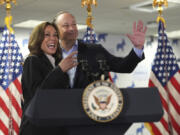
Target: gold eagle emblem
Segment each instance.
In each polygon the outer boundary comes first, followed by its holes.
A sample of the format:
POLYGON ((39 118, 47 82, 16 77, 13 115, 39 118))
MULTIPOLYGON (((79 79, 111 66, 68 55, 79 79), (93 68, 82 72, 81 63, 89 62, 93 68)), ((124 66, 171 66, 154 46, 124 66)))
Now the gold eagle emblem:
POLYGON ((100 110, 104 110, 108 108, 107 107, 111 100, 112 95, 110 95, 106 98, 102 99, 99 98, 94 95, 93 95, 95 102, 98 106, 100 110))

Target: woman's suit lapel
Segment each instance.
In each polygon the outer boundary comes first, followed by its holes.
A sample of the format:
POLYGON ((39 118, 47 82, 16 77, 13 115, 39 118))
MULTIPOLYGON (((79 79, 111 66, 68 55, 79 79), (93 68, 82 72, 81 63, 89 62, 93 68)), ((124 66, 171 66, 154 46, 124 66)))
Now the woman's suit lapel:
POLYGON ((44 63, 46 64, 46 68, 48 68, 50 70, 54 69, 53 68, 52 64, 51 63, 45 54, 42 54, 41 58, 44 63))

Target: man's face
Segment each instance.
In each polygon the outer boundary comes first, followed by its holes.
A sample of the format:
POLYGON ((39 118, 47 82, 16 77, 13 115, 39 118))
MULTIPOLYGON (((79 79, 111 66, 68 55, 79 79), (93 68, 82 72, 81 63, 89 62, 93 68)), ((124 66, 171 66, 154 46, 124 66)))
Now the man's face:
POLYGON ((60 34, 60 39, 66 41, 75 41, 77 39, 78 33, 76 22, 75 18, 70 14, 66 13, 62 14, 57 18, 57 24, 60 34))

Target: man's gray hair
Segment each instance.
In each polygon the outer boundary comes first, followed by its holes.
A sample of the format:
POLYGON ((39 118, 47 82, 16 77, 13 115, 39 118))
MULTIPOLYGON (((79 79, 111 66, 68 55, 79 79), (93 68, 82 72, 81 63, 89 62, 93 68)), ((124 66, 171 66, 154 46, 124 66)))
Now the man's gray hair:
POLYGON ((59 11, 53 19, 53 24, 54 22, 57 26, 57 20, 59 16, 66 13, 72 15, 74 18, 74 14, 73 16, 70 12, 66 11, 60 11, 60 13, 59 11))

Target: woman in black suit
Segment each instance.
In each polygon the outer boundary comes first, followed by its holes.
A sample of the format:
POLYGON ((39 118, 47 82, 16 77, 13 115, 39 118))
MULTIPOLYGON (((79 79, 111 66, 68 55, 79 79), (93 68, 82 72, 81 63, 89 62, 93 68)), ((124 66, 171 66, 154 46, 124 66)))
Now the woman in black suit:
POLYGON ((38 89, 39 88, 49 88, 49 83, 51 84, 50 88, 63 88, 69 87, 69 82, 63 80, 68 80, 68 76, 65 72, 71 68, 75 66, 77 66, 76 59, 76 58, 72 56, 78 52, 74 52, 69 56, 61 61, 61 51, 59 43, 59 35, 57 27, 53 23, 45 22, 35 27, 31 34, 28 46, 30 53, 28 57, 26 59, 24 63, 23 69, 22 80, 21 79, 24 100, 23 109, 23 115, 20 130, 20 135, 50 135, 50 134, 54 135, 58 134, 63 131, 60 130, 62 129, 56 128, 43 128, 37 127, 34 125, 30 123, 30 122, 24 114, 25 111, 28 105, 38 89))

